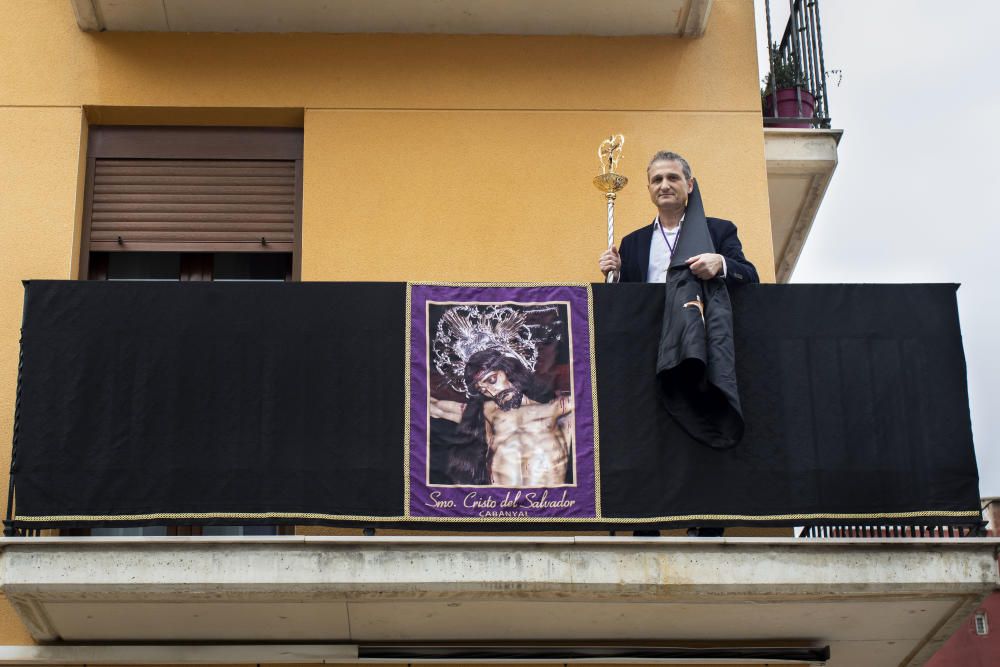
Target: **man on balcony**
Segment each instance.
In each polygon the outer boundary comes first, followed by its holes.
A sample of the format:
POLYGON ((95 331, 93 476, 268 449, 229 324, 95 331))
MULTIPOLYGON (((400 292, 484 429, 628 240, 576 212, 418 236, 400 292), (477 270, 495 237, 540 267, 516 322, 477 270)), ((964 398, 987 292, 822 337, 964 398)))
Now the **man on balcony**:
MULTIPOLYGON (((606 275, 613 270, 617 280, 623 282, 665 282, 668 268, 679 240, 689 196, 695 186, 689 163, 681 155, 668 151, 658 151, 647 166, 648 188, 651 200, 659 213, 652 223, 629 234, 622 239, 620 252, 614 247, 604 252, 599 259, 600 270, 606 275)), ((694 275, 704 281, 720 276, 730 285, 760 282, 754 265, 745 258, 735 225, 727 220, 708 217, 706 221, 716 252, 699 254, 686 259, 686 263, 694 275)))

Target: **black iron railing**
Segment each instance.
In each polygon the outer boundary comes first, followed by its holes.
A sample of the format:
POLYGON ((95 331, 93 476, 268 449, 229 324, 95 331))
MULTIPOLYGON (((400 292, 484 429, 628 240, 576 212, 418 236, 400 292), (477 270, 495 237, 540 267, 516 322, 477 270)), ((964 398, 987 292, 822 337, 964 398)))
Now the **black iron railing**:
POLYGON ((917 526, 889 525, 852 525, 830 526, 809 526, 798 536, 802 538, 947 538, 980 537, 985 535, 984 525, 921 525, 917 526))
POLYGON ((830 128, 830 120, 827 90, 827 73, 824 60, 818 0, 789 0, 790 15, 780 42, 775 42, 772 33, 770 0, 765 0, 769 69, 762 92, 762 105, 765 126, 830 128))

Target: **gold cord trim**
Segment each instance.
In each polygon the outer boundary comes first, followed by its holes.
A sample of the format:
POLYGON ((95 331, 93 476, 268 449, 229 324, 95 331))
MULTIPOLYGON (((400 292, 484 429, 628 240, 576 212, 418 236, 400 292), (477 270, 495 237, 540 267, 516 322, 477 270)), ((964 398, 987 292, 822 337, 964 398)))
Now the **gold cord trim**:
POLYGON ((125 515, 63 515, 33 516, 15 515, 14 521, 29 523, 87 521, 130 521, 208 519, 301 519, 335 521, 431 523, 551 524, 558 523, 589 524, 639 524, 693 521, 736 521, 755 522, 805 520, 869 520, 932 517, 982 517, 980 510, 929 510, 888 513, 813 513, 770 515, 702 514, 626 518, 602 516, 600 485, 598 404, 592 283, 505 283, 407 282, 405 306, 406 314, 404 413, 404 514, 400 516, 346 515, 320 513, 267 512, 257 513, 156 513, 125 515), (469 287, 584 287, 587 291, 591 383, 594 429, 595 517, 410 517, 410 406, 412 289, 414 285, 424 286, 469 287))
POLYGON ((424 517, 343 515, 315 513, 266 512, 262 513, 159 513, 128 515, 17 516, 14 520, 18 522, 118 521, 193 519, 313 519, 337 521, 359 521, 443 523, 524 523, 547 524, 553 523, 600 524, 613 523, 617 524, 660 523, 697 520, 732 521, 772 521, 834 519, 879 519, 933 517, 981 517, 980 510, 954 511, 942 511, 926 510, 922 511, 891 513, 826 513, 766 515, 711 514, 697 515, 684 515, 632 518, 603 517, 599 520, 594 518, 520 517, 424 517))
POLYGON ((593 459, 595 515, 597 519, 602 519, 600 456, 599 452, 600 436, 597 391, 597 382, 593 301, 592 285, 586 284, 587 297, 589 345, 592 411, 593 419, 593 459))
POLYGON ((419 282, 406 283, 410 286, 458 287, 511 288, 552 287, 590 287, 592 283, 530 282, 458 282, 436 281, 421 281, 419 282))
POLYGON ((412 299, 412 285, 409 281, 406 285, 405 308, 404 377, 404 407, 403 411, 404 421, 403 455, 404 495, 403 499, 404 517, 410 518, 410 505, 411 493, 410 484, 410 451, 411 367, 411 345, 412 325, 411 321, 412 299))

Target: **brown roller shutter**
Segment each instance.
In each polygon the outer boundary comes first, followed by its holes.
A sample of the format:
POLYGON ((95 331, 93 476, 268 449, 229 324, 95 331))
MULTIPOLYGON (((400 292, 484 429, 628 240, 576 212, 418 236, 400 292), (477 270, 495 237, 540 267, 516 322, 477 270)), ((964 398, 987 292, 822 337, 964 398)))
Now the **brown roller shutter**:
POLYGON ((92 127, 90 136, 85 217, 86 250, 100 252, 144 251, 203 252, 296 252, 301 204, 302 130, 279 128, 204 128, 92 127))
POLYGON ((203 245, 205 249, 246 249, 246 244, 270 246, 272 251, 293 251, 296 205, 295 162, 290 160, 261 161, 249 160, 197 160, 97 159, 95 165, 90 232, 91 251, 182 249, 191 250, 203 245))

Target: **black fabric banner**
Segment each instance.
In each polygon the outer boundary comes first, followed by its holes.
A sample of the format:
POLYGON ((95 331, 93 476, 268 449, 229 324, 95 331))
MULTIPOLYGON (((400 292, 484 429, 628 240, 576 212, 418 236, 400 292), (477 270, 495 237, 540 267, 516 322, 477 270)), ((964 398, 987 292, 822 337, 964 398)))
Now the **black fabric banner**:
MULTIPOLYGON (((552 405, 595 429, 591 473, 584 465, 564 475, 581 493, 596 488, 597 503, 560 514, 506 517, 488 513, 424 516, 411 512, 411 484, 422 472, 410 469, 412 406, 423 400, 409 382, 415 358, 408 284, 332 284, 114 283, 35 281, 26 286, 12 476, 16 494, 14 525, 20 528, 139 524, 355 524, 459 529, 540 528, 657 526, 976 523, 979 519, 978 484, 954 286, 761 285, 732 290, 736 358, 746 430, 740 446, 727 450, 708 449, 681 429, 663 407, 656 371, 664 286, 633 284, 545 288, 557 296, 535 298, 563 321, 577 317, 575 297, 559 297, 558 290, 580 289, 591 312, 592 360, 577 329, 566 329, 577 347, 531 363, 554 378, 552 405), (590 365, 594 414, 583 413, 591 389, 580 379, 590 365)), ((529 313, 534 297, 520 295, 517 307, 529 313)))
POLYGON ((978 521, 978 477, 972 441, 965 368, 954 285, 750 285, 732 290, 737 368, 746 429, 742 442, 730 450, 713 450, 692 440, 658 405, 657 386, 645 368, 657 358, 655 333, 660 325, 656 285, 628 284, 594 291, 601 429, 603 510, 607 515, 684 516, 697 525, 744 524, 748 515, 777 517, 770 522, 797 525, 825 524, 948 523, 951 512, 962 513, 962 522, 978 521), (629 453, 617 457, 606 454, 605 437, 629 453))

